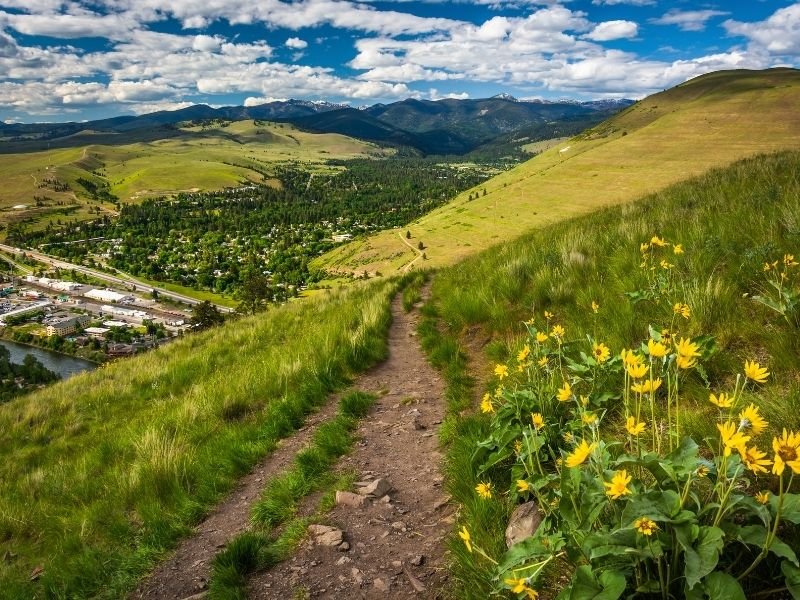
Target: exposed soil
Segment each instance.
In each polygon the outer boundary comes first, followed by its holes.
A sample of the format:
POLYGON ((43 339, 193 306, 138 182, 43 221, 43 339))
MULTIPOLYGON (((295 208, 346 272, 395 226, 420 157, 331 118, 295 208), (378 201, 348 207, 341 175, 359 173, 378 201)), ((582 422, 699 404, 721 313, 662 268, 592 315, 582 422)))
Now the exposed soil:
POLYGON ((213 558, 230 540, 249 527, 251 507, 260 497, 261 492, 270 478, 276 476, 290 465, 296 453, 309 443, 318 425, 334 417, 338 408, 338 396, 334 396, 317 412, 309 416, 304 427, 293 436, 282 441, 276 450, 267 457, 250 473, 241 479, 234 490, 196 529, 194 534, 182 541, 172 556, 157 567, 148 579, 143 582, 130 597, 136 599, 153 599, 180 600, 197 594, 206 589, 213 558))
MULTIPOLYGON (((337 470, 356 470, 366 482, 386 477, 393 489, 384 497, 357 508, 339 505, 330 512, 325 522, 342 530, 350 550, 316 545, 312 538, 302 543, 294 557, 251 579, 247 595, 254 599, 280 599, 296 597, 336 598, 442 598, 447 576, 444 541, 454 521, 454 511, 442 486, 441 459, 438 444, 438 427, 445 415, 442 379, 427 362, 416 339, 417 312, 404 313, 399 293, 392 304, 393 323, 388 334, 389 358, 359 378, 352 387, 379 395, 374 408, 357 429, 355 449, 338 463, 337 470)), ((250 511, 268 480, 289 466, 297 452, 308 444, 317 426, 335 416, 339 396, 334 396, 316 413, 310 416, 306 426, 286 441, 238 484, 235 491, 223 502, 133 594, 130 598, 179 600, 204 595, 213 558, 235 535, 248 528, 250 511)), ((304 502, 300 512, 311 511, 310 503, 304 502)))
POLYGON ((325 522, 340 529, 350 547, 348 551, 317 544, 310 538, 301 544, 294 557, 252 578, 247 595, 252 599, 315 598, 441 598, 447 579, 444 540, 452 526, 454 509, 448 504, 440 470, 442 455, 439 451, 438 428, 445 414, 442 379, 427 362, 416 339, 417 313, 404 314, 399 295, 392 304, 393 324, 389 333, 389 358, 357 380, 355 388, 380 395, 372 412, 356 431, 357 440, 354 450, 340 461, 338 468, 358 471, 364 482, 386 477, 393 489, 388 494, 364 507, 335 506, 325 522))

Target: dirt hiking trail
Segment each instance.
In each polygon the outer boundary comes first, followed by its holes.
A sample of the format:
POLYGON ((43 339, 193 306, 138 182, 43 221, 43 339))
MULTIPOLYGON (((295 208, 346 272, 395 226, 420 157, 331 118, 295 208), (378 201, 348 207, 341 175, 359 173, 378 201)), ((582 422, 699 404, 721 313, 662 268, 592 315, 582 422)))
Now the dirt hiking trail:
MULTIPOLYGON (((437 430, 445 414, 444 385, 441 377, 428 363, 416 339, 418 309, 405 314, 399 293, 391 303, 393 322, 388 335, 388 359, 359 377, 350 388, 373 393, 379 396, 370 414, 362 420, 355 433, 354 449, 337 463, 336 471, 356 471, 365 486, 383 479, 373 497, 351 494, 338 503, 322 522, 341 533, 345 543, 328 546, 312 533, 303 541, 292 557, 269 570, 254 575, 249 581, 248 596, 252 600, 306 598, 442 598, 447 580, 445 540, 454 522, 454 511, 444 490, 437 430)), ((179 600, 204 597, 212 559, 234 536, 249 527, 250 508, 267 482, 290 464, 295 454, 308 444, 317 426, 336 415, 339 395, 333 395, 319 411, 310 416, 306 426, 283 444, 240 482, 235 491, 178 548, 173 557, 162 563, 131 597, 179 600)), ((299 512, 314 512, 304 504, 299 512)))

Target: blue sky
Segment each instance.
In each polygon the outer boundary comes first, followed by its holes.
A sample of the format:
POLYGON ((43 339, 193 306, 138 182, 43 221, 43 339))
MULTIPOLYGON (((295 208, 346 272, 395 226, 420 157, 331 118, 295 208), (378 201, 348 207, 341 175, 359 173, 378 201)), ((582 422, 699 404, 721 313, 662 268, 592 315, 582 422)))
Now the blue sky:
POLYGON ((506 91, 520 98, 563 99, 638 98, 701 74, 719 69, 797 66, 800 62, 800 3, 783 0, 733 0, 714 2, 647 0, 451 0, 404 1, 324 0, 168 0, 0 0, 0 120, 39 121, 78 120, 179 108, 190 104, 249 105, 289 98, 343 102, 356 106, 408 98, 480 98, 506 91))

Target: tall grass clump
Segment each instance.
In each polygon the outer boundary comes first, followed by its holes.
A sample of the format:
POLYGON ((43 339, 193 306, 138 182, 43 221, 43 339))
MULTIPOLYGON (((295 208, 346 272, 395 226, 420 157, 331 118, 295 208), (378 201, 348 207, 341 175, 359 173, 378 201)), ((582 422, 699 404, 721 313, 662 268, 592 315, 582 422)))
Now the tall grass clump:
POLYGON ((441 333, 452 347, 467 329, 481 328, 505 350, 481 404, 485 412, 456 415, 454 428, 461 436, 448 453, 450 491, 463 506, 461 538, 454 538, 454 576, 468 598, 493 592, 531 596, 539 576, 555 582, 551 569, 577 577, 563 597, 573 598, 575 588, 613 595, 691 597, 718 589, 737 598, 737 585, 751 593, 772 577, 794 590, 796 573, 794 555, 776 556, 785 546, 797 548, 793 509, 789 510, 795 488, 787 467, 777 476, 747 467, 769 459, 768 471, 775 468, 775 447, 790 446, 798 426, 800 343, 793 317, 797 288, 792 256, 800 254, 800 153, 785 153, 748 159, 627 205, 547 227, 441 272, 434 281, 432 307, 441 333), (553 527, 541 527, 543 537, 505 555, 504 531, 508 515, 519 502, 537 497, 553 527), (645 384, 620 385, 625 366, 619 350, 627 348, 649 361, 649 344, 664 344, 668 361, 646 380, 658 389, 651 407, 645 384), (692 512, 686 537, 673 527, 678 515, 665 505, 649 513, 637 504, 639 498, 671 497, 671 484, 690 495, 680 509, 692 512), (750 420, 739 415, 753 404, 766 426, 726 455, 723 436, 750 420), (698 362, 689 373, 679 369, 681 339, 696 346, 698 362), (626 427, 630 415, 652 436, 636 445, 626 427), (653 538, 626 519, 635 512, 657 524, 653 538), (770 370, 766 383, 753 383, 744 361, 770 370), (579 449, 591 448, 580 468, 559 465, 579 449), (601 543, 629 549, 620 555, 584 545, 607 534, 601 543), (709 475, 702 480, 676 464, 706 464, 709 475), (736 400, 723 411, 708 399, 723 392, 736 400), (672 572, 657 563, 659 551, 674 557, 672 572), (611 499, 603 483, 632 491, 611 499), (548 369, 554 380, 528 374, 528 360, 532 369, 548 369), (567 496, 583 500, 571 514, 562 502, 567 496), (558 516, 544 504, 554 501, 549 489, 561 500, 558 516), (666 478, 651 470, 660 461, 672 476, 666 478), (753 494, 760 490, 771 493, 764 505, 753 494), (545 339, 555 353, 538 354, 545 339), (640 404, 629 385, 637 385, 644 399, 640 404), (574 402, 568 415, 559 394, 574 402), (703 556, 703 568, 696 570, 695 552, 703 556), (606 348, 610 352, 602 367, 597 363, 606 348), (769 532, 759 539, 757 525, 769 532), (733 526, 751 528, 737 534, 733 526))
MULTIPOLYGON (((185 337, 161 349, 81 375, 0 406, 0 557, 0 598, 121 596, 201 518, 255 463, 304 422, 305 415, 359 371, 385 357, 390 303, 399 282, 386 281, 357 286, 286 306, 209 331, 185 337)), ((294 489, 306 489, 308 481, 294 482, 294 489)), ((331 445, 342 444, 331 434, 331 445)), ((309 456, 309 475, 315 457, 309 456)))

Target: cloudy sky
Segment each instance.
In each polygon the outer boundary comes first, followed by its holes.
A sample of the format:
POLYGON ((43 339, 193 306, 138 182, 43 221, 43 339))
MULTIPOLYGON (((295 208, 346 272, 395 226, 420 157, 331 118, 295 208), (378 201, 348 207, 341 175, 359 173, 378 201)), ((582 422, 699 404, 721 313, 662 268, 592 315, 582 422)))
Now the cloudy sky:
POLYGON ((176 108, 197 103, 216 105, 258 104, 274 99, 296 98, 364 104, 408 98, 487 97, 504 91, 521 98, 562 98, 641 97, 711 70, 800 65, 800 4, 784 0, 723 0, 708 3, 677 0, 296 0, 0 0, 0 120, 41 121, 79 120, 176 108))

